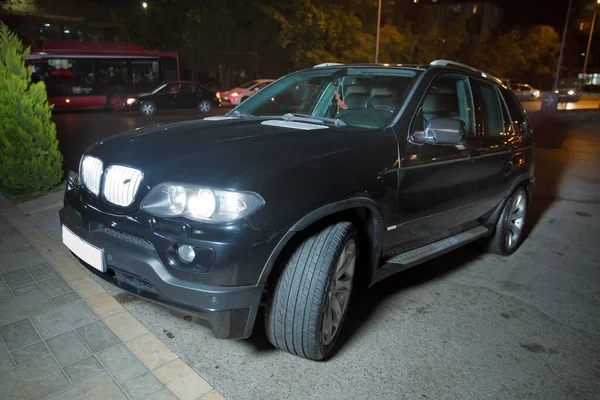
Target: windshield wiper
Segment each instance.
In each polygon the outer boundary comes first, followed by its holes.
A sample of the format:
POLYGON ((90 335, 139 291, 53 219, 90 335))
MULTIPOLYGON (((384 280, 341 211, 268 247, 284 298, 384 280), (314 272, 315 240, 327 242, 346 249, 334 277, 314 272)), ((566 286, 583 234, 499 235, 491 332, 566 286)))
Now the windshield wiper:
POLYGON ((318 121, 327 123, 332 124, 338 126, 348 126, 345 122, 339 119, 334 118, 322 117, 313 116, 305 114, 297 113, 288 113, 281 116, 287 120, 306 120, 307 122, 314 121, 318 121))
POLYGON ((234 110, 225 114, 225 116, 242 117, 254 117, 253 115, 249 113, 236 110, 234 110))

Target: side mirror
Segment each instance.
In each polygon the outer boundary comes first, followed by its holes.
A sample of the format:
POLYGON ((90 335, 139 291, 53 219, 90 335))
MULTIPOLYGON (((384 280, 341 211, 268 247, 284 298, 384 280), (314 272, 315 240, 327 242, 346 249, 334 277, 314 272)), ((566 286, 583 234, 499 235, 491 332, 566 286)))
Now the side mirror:
POLYGON ((412 136, 413 141, 418 144, 445 145, 449 145, 453 146, 463 144, 466 133, 466 128, 464 123, 462 120, 451 118, 434 118, 429 120, 424 131, 420 132, 415 132, 412 136))

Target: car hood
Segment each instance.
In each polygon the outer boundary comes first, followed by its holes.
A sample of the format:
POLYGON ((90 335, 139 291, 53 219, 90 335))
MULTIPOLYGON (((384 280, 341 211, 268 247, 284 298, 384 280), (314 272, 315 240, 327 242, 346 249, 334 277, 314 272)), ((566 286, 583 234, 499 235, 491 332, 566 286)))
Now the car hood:
POLYGON ((369 130, 349 127, 339 127, 286 121, 280 118, 265 118, 223 119, 217 120, 197 120, 147 126, 113 136, 96 144, 89 152, 103 160, 105 167, 111 164, 129 165, 144 171, 144 184, 150 187, 161 182, 173 181, 243 190, 252 190, 255 182, 268 179, 268 175, 288 166, 301 163, 318 163, 323 157, 353 150, 359 153, 361 149, 369 146, 369 130))

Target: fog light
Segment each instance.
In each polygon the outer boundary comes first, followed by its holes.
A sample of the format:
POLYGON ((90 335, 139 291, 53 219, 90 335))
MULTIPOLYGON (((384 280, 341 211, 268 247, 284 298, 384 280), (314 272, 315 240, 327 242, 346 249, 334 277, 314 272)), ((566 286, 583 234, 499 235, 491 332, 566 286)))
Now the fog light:
POLYGON ((177 247, 177 254, 180 259, 185 263, 190 263, 194 260, 196 255, 194 250, 192 246, 186 245, 181 245, 177 247))

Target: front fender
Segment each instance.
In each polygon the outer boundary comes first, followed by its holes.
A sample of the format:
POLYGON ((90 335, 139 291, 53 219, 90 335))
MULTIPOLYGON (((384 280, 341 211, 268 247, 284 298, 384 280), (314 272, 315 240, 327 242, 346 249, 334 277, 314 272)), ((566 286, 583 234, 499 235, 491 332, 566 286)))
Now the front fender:
POLYGON ((378 205, 373 199, 366 197, 354 197, 325 205, 314 210, 306 214, 302 217, 287 230, 286 234, 282 237, 269 257, 259 278, 259 284, 265 284, 272 271, 275 264, 282 252, 295 236, 310 226, 327 217, 340 212, 363 208, 368 209, 373 222, 373 233, 367 235, 371 241, 370 272, 374 269, 378 263, 383 241, 384 228, 384 218, 378 205))

